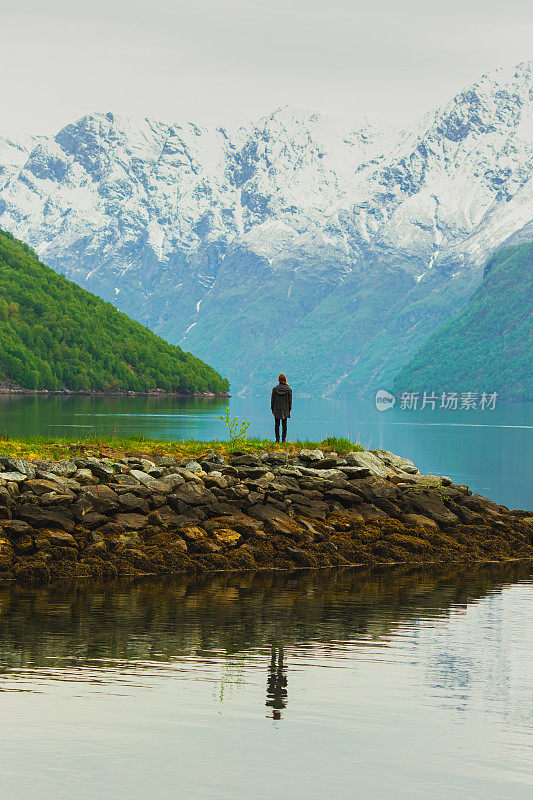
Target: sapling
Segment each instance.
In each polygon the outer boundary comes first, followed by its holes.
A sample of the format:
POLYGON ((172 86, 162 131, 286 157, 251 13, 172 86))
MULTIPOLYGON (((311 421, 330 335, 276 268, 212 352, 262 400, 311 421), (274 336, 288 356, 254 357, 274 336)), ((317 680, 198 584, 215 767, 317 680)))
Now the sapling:
POLYGON ((218 415, 218 418, 225 424, 228 431, 230 442, 230 446, 236 448, 240 445, 243 446, 247 438, 247 432, 251 422, 242 421, 237 417, 232 418, 230 415, 230 411, 229 407, 226 407, 224 415, 218 415))

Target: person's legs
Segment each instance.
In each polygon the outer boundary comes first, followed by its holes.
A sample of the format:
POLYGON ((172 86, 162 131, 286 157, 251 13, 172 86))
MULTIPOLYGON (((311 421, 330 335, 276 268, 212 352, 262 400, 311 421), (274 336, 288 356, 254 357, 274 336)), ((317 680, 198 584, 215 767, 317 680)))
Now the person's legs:
POLYGON ((287 418, 283 418, 282 423, 282 442, 286 442, 287 430, 287 418))
POLYGON ((280 420, 279 418, 275 418, 275 438, 276 442, 280 441, 279 435, 280 429, 280 420))

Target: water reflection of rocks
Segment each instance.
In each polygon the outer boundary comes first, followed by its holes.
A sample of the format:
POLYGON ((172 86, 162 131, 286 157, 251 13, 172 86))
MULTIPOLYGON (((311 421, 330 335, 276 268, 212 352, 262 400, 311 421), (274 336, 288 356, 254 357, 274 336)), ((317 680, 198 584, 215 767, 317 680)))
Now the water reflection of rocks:
POLYGON ((59 666, 118 670, 125 675, 130 670, 154 669, 154 665, 178 667, 186 662, 223 658, 230 673, 252 649, 265 652, 267 669, 266 706, 271 717, 279 720, 288 701, 286 649, 311 643, 325 660, 341 642, 387 643, 399 625, 423 619, 440 618, 509 584, 531 576, 531 564, 510 563, 434 570, 388 569, 306 572, 222 573, 209 577, 182 579, 148 579, 102 587, 83 583, 31 590, 13 586, 0 586, 0 673, 14 675, 27 668, 45 670, 59 666))

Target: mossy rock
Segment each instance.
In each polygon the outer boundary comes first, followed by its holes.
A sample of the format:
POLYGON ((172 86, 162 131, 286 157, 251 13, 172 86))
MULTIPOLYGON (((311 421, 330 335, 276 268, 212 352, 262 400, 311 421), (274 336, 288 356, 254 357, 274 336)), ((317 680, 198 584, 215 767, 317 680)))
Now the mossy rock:
POLYGON ((15 580, 23 584, 32 585, 42 585, 50 582, 51 578, 50 570, 45 562, 39 559, 30 560, 16 564, 13 569, 13 573, 15 580))
POLYGON ((428 541, 416 536, 407 534, 397 533, 390 537, 389 541, 404 548, 409 552, 418 553, 427 553, 432 549, 431 545, 428 541))
POLYGON ((234 530, 229 528, 221 528, 219 529, 215 529, 212 533, 213 537, 217 544, 231 548, 236 547, 242 539, 241 534, 234 530))

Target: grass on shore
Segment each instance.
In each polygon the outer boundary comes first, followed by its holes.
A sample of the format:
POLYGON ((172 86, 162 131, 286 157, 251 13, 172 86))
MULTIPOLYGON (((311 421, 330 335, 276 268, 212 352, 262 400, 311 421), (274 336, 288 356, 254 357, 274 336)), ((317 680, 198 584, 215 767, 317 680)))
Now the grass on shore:
POLYGON ((4 435, 0 437, 0 454, 26 458, 30 460, 47 459, 59 460, 68 458, 92 455, 99 457, 120 457, 124 455, 139 456, 168 455, 179 459, 188 457, 197 458, 211 450, 224 455, 228 455, 237 450, 253 453, 262 451, 283 450, 290 453, 295 453, 304 448, 314 449, 319 448, 324 452, 335 451, 340 454, 355 450, 362 451, 366 449, 359 443, 345 438, 329 437, 320 442, 308 441, 296 441, 277 444, 269 439, 252 438, 234 445, 229 441, 213 440, 207 442, 195 440, 177 440, 171 441, 150 439, 141 435, 128 437, 110 436, 91 436, 80 439, 65 437, 61 438, 37 436, 10 439, 4 435))

